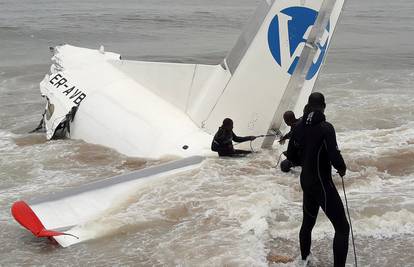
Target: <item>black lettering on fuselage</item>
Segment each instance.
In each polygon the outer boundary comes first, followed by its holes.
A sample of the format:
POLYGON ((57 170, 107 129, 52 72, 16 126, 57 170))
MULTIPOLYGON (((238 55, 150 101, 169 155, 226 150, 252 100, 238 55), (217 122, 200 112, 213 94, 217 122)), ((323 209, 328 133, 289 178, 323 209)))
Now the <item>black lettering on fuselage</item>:
POLYGON ((74 93, 68 98, 72 99, 79 95, 81 92, 82 94, 82 91, 77 89, 76 89, 75 93, 74 93))
POLYGON ((50 82, 49 80, 50 84, 54 85, 54 82, 53 81, 58 79, 62 77, 61 74, 59 74, 55 75, 51 80, 50 78, 50 82))
POLYGON ((55 85, 57 89, 58 88, 62 85, 64 85, 67 81, 67 79, 62 77, 55 85))
POLYGON ((63 86, 62 93, 68 97, 70 99, 77 105, 78 105, 86 98, 86 94, 81 91, 80 89, 76 88, 76 86, 71 86, 67 79, 65 78, 60 74, 56 74, 54 77, 49 80, 50 84, 57 88, 63 86))
POLYGON ((72 87, 64 91, 63 90, 63 95, 64 93, 67 97, 68 95, 68 94, 72 92, 75 87, 76 86, 72 86, 72 87))
POLYGON ((85 97, 86 99, 86 94, 82 93, 73 101, 73 102, 78 105, 82 102, 85 97))

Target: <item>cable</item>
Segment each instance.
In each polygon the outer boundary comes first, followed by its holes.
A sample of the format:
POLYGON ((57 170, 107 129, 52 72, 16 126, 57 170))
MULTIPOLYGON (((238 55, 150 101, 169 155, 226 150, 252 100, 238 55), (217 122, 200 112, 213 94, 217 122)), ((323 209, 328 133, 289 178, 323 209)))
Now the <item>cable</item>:
MULTIPOLYGON (((278 134, 266 134, 262 135, 254 136, 256 138, 260 138, 272 136, 276 136, 277 138, 278 134)), ((255 140, 250 140, 250 148, 252 153, 256 153, 258 152, 253 149, 253 147, 252 142, 255 140)), ((238 143, 234 144, 234 146, 237 146, 241 144, 243 142, 238 143)), ((280 160, 281 155, 279 158, 278 164, 280 160)), ((276 164, 275 169, 277 166, 276 164)))
POLYGON ((278 136, 274 134, 267 134, 265 135, 259 135, 254 137, 259 138, 273 136, 278 136))
POLYGON ((277 163, 273 168, 277 168, 280 162, 281 158, 282 154, 283 156, 283 151, 279 156, 277 163))
POLYGON ((267 137, 273 136, 277 137, 280 135, 277 133, 273 134, 267 134, 255 136, 256 138, 267 137))
POLYGON ((357 258, 355 246, 353 230, 351 219, 349 211, 347 198, 345 190, 344 180, 342 176, 341 177, 342 181, 342 185, 345 199, 346 207, 349 220, 351 232, 353 248, 355 263, 355 267, 357 267, 357 258))
MULTIPOLYGON (((253 140, 250 140, 250 148, 252 153, 256 153, 257 151, 254 150, 252 144, 253 140)), ((233 146, 237 146, 243 143, 244 142, 239 142, 241 143, 237 143, 233 144, 233 146)))
MULTIPOLYGON (((325 202, 324 204, 325 208, 324 212, 325 212, 326 215, 327 213, 327 196, 325 188, 323 184, 322 179, 320 174, 320 170, 319 166, 320 168, 319 162, 320 154, 322 147, 322 145, 319 149, 317 157, 317 167, 318 175, 324 194, 325 202)), ((325 141, 324 141, 326 149, 327 149, 327 146, 325 141)))
MULTIPOLYGON (((266 134, 262 135, 254 136, 257 138, 261 138, 266 137, 273 136, 277 137, 279 135, 277 134, 266 134)), ((257 151, 254 150, 252 144, 253 140, 250 140, 250 148, 252 152, 252 153, 256 153, 257 151)), ((280 156, 279 159, 280 161, 280 156)), ((276 166, 277 168, 277 165, 276 166)))

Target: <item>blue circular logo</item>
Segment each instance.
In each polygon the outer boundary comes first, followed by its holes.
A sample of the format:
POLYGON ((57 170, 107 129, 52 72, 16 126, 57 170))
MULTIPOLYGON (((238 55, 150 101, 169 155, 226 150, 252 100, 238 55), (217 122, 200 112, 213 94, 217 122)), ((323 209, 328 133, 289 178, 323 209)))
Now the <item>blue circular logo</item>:
MULTIPOLYGON (((299 46, 306 43, 307 34, 310 32, 310 27, 314 25, 318 14, 318 12, 310 8, 304 7, 290 7, 283 10, 279 14, 274 17, 270 24, 268 32, 268 42, 269 48, 273 57, 279 66, 286 68, 288 73, 292 75, 299 60, 300 55, 296 52, 299 46)), ((328 44, 327 39, 323 46, 319 43, 316 44, 319 51, 318 59, 312 64, 307 74, 306 79, 309 80, 313 78, 318 71, 322 63, 328 44)), ((329 34, 329 23, 326 29, 329 34)))

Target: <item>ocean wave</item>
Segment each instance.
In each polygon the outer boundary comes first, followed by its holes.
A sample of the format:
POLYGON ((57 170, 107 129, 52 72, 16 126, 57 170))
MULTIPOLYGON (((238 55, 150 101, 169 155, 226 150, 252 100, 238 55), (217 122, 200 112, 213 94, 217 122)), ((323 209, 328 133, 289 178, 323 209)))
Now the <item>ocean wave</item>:
POLYGON ((404 210, 386 212, 380 216, 376 215, 366 218, 358 220, 354 222, 354 226, 355 234, 359 236, 366 236, 378 238, 390 238, 399 235, 412 234, 414 231, 414 213, 410 211, 403 209, 404 210))
POLYGON ((349 164, 350 169, 355 172, 364 169, 372 167, 376 169, 377 173, 387 174, 388 173, 394 176, 405 176, 414 173, 414 122, 410 122, 398 127, 387 129, 363 130, 350 130, 346 132, 342 132, 338 134, 338 139, 342 150, 349 164))

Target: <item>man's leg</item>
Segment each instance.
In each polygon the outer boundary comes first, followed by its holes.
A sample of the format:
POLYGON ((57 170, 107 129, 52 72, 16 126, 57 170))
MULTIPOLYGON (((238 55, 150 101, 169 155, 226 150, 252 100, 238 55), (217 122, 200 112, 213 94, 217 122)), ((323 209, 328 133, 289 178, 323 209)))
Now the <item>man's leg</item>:
MULTIPOLYGON (((335 234, 333 243, 334 261, 334 267, 340 267, 345 266, 348 251, 349 233, 350 228, 346 217, 343 204, 341 199, 334 185, 332 184, 326 186, 326 210, 323 210, 333 225, 335 230, 335 234)), ((322 208, 325 209, 325 205, 321 205, 322 208)))
POLYGON ((316 219, 318 214, 319 206, 316 200, 308 193, 303 192, 303 218, 302 225, 300 231, 299 237, 300 241, 300 245, 302 260, 306 260, 307 256, 310 254, 311 244, 311 236, 312 230, 316 222, 316 219))

